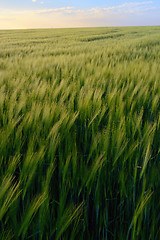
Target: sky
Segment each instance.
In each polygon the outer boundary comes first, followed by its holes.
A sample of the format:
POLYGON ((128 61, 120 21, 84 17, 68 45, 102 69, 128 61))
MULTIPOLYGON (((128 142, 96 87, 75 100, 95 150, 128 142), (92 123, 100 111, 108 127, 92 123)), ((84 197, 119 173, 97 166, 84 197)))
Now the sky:
POLYGON ((96 27, 119 26, 143 26, 160 25, 160 0, 129 0, 83 0, 37 0, 0 0, 0 29, 18 29, 41 28, 55 28, 78 27, 96 27))

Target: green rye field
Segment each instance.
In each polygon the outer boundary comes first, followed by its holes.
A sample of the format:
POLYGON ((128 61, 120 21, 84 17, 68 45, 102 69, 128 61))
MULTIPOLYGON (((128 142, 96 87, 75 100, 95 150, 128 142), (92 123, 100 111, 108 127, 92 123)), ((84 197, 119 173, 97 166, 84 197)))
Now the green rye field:
POLYGON ((96 28, 17 30, 0 31, 0 240, 135 240, 160 240, 160 234, 160 27, 155 27, 96 28))

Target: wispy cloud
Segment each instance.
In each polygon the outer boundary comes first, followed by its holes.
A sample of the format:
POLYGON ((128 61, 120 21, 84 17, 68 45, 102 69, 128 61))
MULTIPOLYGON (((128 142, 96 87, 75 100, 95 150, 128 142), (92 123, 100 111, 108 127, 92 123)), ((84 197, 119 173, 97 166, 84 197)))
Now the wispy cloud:
POLYGON ((58 8, 48 9, 39 9, 31 11, 33 15, 34 14, 54 14, 58 13, 62 14, 65 13, 77 15, 84 15, 88 16, 93 15, 102 16, 107 13, 108 14, 114 13, 118 11, 121 12, 128 12, 133 13, 138 11, 139 10, 143 11, 153 9, 152 3, 154 3, 151 1, 146 1, 142 2, 132 2, 128 3, 128 2, 125 3, 120 5, 108 7, 106 8, 101 8, 97 7, 88 9, 78 9, 72 6, 58 8))
POLYGON ((127 2, 123 4, 117 6, 114 8, 120 8, 133 7, 145 5, 151 4, 154 2, 150 1, 145 1, 143 2, 131 2, 129 3, 127 2))
POLYGON ((70 27, 109 26, 115 26, 138 25, 149 25, 154 23, 154 25, 160 25, 160 9, 156 8, 153 1, 146 1, 140 2, 136 2, 125 2, 120 5, 103 8, 96 7, 88 9, 82 9, 71 6, 64 7, 58 8, 45 8, 34 10, 26 10, 20 11, 18 10, 14 11, 8 10, 4 11, 0 10, 0 28, 35 28, 70 27), (11 21, 3 20, 9 17, 13 19, 11 26, 11 21))
POLYGON ((34 13, 40 13, 38 14, 44 13, 48 13, 63 12, 67 12, 72 10, 73 9, 75 8, 73 7, 63 7, 61 8, 47 9, 45 9, 35 10, 34 13))
MULTIPOLYGON (((145 1, 143 2, 127 2, 123 4, 115 6, 105 7, 107 8, 102 8, 96 7, 88 9, 78 9, 72 6, 62 7, 61 8, 43 9, 31 10, 21 11, 21 13, 41 14, 46 14, 65 13, 80 14, 92 15, 93 14, 97 15, 101 14, 102 15, 106 13, 104 12, 111 13, 118 11, 123 11, 137 9, 142 9, 140 10, 147 9, 153 9, 153 5, 152 7, 153 2, 151 1, 145 1), (150 5, 152 6, 147 6, 150 5)), ((31 1, 35 2, 38 0, 33 0, 31 1)), ((44 4, 43 0, 40 4, 44 4)), ((15 13, 17 12, 18 14, 17 10, 15 13)))
POLYGON ((143 6, 144 8, 144 5, 149 5, 150 3, 150 5, 154 2, 150 1, 145 1, 143 2, 129 2, 131 3, 127 2, 125 3, 120 5, 108 7, 106 8, 100 8, 98 7, 89 9, 89 12, 95 13, 95 14, 106 11, 110 11, 110 12, 118 10, 120 10, 131 9, 129 10, 134 9, 137 7, 141 7, 143 6))

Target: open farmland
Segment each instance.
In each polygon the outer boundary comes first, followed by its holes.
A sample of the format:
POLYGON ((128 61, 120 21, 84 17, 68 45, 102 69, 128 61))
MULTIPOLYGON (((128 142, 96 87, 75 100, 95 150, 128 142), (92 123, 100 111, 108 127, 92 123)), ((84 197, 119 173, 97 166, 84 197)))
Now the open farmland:
POLYGON ((46 240, 160 240, 160 27, 127 27, 125 28, 92 28, 0 31, 0 240, 17 240, 21 239, 46 240))

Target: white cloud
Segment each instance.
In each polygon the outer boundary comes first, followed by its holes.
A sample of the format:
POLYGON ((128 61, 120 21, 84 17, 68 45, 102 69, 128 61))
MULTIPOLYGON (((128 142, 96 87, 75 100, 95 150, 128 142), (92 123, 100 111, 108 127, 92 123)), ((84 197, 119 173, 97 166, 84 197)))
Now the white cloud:
POLYGON ((129 3, 127 2, 123 4, 115 6, 104 8, 93 8, 89 9, 89 12, 96 13, 94 14, 99 13, 103 11, 114 11, 122 9, 130 9, 130 10, 136 7, 141 7, 145 5, 151 4, 154 2, 150 1, 145 1, 143 2, 131 2, 129 3))
MULTIPOLYGON (((38 14, 55 14, 62 13, 60 14, 66 13, 71 14, 78 15, 82 14, 83 15, 89 16, 94 14, 95 15, 98 17, 102 16, 107 13, 113 13, 119 11, 124 12, 128 12, 133 13, 138 11, 139 10, 143 11, 144 9, 145 11, 145 5, 153 4, 152 3, 152 1, 146 1, 142 2, 133 2, 127 3, 129 2, 120 5, 104 8, 94 7, 96 8, 91 8, 87 10, 81 9, 77 9, 74 7, 65 7, 50 9, 39 9, 31 12, 38 14)), ((149 7, 146 9, 153 9, 153 7, 149 7)), ((35 1, 37 0, 33 0, 35 1)))
MULTIPOLYGON (((68 13, 76 14, 76 15, 80 14, 84 14, 89 16, 93 14, 96 15, 102 15, 106 13, 104 12, 111 13, 118 11, 127 11, 134 12, 134 10, 141 9, 143 12, 143 8, 145 11, 145 5, 152 5, 153 2, 151 1, 145 1, 143 2, 127 2, 120 5, 103 8, 96 7, 84 10, 85 9, 76 9, 75 7, 71 6, 58 8, 48 9, 40 9, 27 11, 23 11, 23 12, 35 14, 45 14, 68 13)), ((153 9, 153 7, 149 7, 146 9, 153 9)), ((42 2, 41 0, 40 4, 44 4, 43 0, 42 2)), ((33 0, 31 1, 35 2, 38 0, 33 0)))
POLYGON ((56 13, 61 12, 70 12, 70 13, 74 11, 72 9, 75 7, 63 7, 61 8, 47 9, 36 10, 33 12, 40 14, 45 13, 43 14, 51 13, 55 13, 58 12, 56 13))
POLYGON ((116 6, 120 8, 127 7, 131 7, 143 5, 151 4, 154 2, 150 1, 145 1, 143 2, 132 2, 128 3, 128 2, 118 6, 116 6))
POLYGON ((146 1, 140 2, 127 2, 123 4, 104 8, 100 8, 96 7, 88 9, 79 9, 72 6, 57 8, 48 9, 46 8, 34 10, 14 11, 9 10, 3 11, 0 8, 0 28, 50 28, 73 27, 108 26, 143 25, 155 25, 160 24, 160 16, 159 12, 160 8, 155 8, 155 7, 152 1, 146 1))

